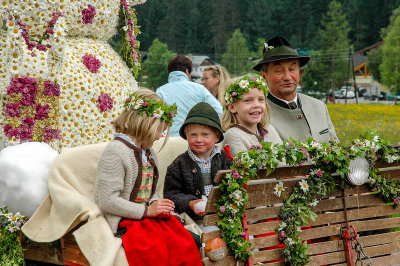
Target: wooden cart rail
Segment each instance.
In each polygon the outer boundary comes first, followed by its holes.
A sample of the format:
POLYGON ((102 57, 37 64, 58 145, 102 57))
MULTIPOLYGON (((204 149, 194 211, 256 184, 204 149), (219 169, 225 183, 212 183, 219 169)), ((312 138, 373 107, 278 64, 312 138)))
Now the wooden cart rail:
MULTIPOLYGON (((345 199, 349 224, 354 226, 359 235, 358 241, 363 245, 365 253, 372 259, 373 265, 400 265, 400 232, 393 232, 391 228, 400 227, 400 217, 393 217, 394 214, 400 214, 400 208, 394 208, 385 204, 381 199, 369 193, 371 189, 366 185, 354 187, 348 187, 343 190, 337 187, 335 192, 323 198, 312 210, 318 214, 317 218, 306 226, 312 228, 300 231, 300 237, 304 240, 309 240, 309 251, 311 262, 307 265, 323 265, 330 264, 347 265, 343 240, 340 236, 342 232, 342 224, 346 222, 344 206, 345 199)), ((277 218, 282 205, 282 199, 273 194, 276 183, 282 181, 287 188, 285 192, 288 196, 301 179, 306 179, 305 175, 308 174, 311 166, 303 166, 299 167, 279 167, 268 177, 262 170, 258 174, 258 179, 250 181, 246 188, 249 195, 249 204, 246 209, 249 234, 254 236, 272 232, 279 225, 280 221, 264 222, 259 221, 277 218)), ((283 261, 275 261, 281 259, 281 248, 274 247, 280 243, 276 234, 268 236, 261 236, 250 240, 256 249, 253 258, 254 265, 266 265, 271 266, 284 265, 283 261)), ((207 202, 206 210, 207 214, 203 222, 205 226, 216 225, 219 218, 216 213, 215 204, 221 193, 218 187, 213 187, 207 202)), ((393 164, 377 163, 380 173, 388 179, 400 180, 400 164, 393 164)), ((234 265, 235 261, 232 256, 228 256, 221 260, 214 262, 205 256, 204 248, 202 248, 203 265, 234 265)), ((220 236, 219 231, 203 233, 201 241, 205 243, 212 238, 220 236)), ((221 171, 214 181, 219 182, 228 171, 221 171)), ((354 258, 358 257, 353 249, 354 258)))

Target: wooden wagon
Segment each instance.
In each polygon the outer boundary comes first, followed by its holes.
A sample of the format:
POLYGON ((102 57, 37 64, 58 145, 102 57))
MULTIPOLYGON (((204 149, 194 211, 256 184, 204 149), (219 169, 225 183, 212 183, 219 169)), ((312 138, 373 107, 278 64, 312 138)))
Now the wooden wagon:
MULTIPOLYGON (((307 265, 347 265, 344 240, 341 236, 343 232, 343 226, 347 223, 357 231, 358 236, 357 241, 362 245, 364 254, 371 259, 372 265, 400 265, 400 231, 394 231, 393 229, 400 226, 400 217, 395 217, 396 214, 400 214, 400 208, 393 208, 371 193, 367 185, 353 187, 337 188, 334 193, 323 198, 312 210, 319 215, 314 221, 306 225, 308 228, 299 233, 302 239, 309 242, 309 251, 311 262, 307 265)), ((264 234, 273 232, 280 222, 276 220, 281 207, 282 199, 273 195, 274 187, 277 182, 282 181, 288 189, 288 194, 309 173, 311 166, 299 166, 297 167, 280 167, 268 176, 262 170, 258 174, 258 179, 250 181, 247 187, 250 203, 247 208, 248 233, 256 238, 250 239, 256 250, 249 263, 255 265, 284 265, 281 256, 282 247, 276 247, 280 243, 276 234, 263 236, 264 234), (268 218, 274 221, 265 222, 268 218)), ((71 230, 59 241, 58 245, 52 246, 32 242, 24 244, 26 259, 61 265, 89 265, 76 243, 71 230)), ((216 212, 215 204, 221 193, 218 187, 213 187, 206 206, 207 214, 204 218, 204 226, 215 225, 219 218, 216 212)), ((384 175, 387 179, 400 180, 400 164, 378 163, 380 174, 384 175)), ((206 256, 204 246, 201 250, 204 265, 233 265, 237 263, 233 256, 229 255, 218 261, 212 261, 206 256)), ((220 235, 218 230, 203 234, 201 239, 204 244, 209 240, 220 235)), ((228 171, 219 171, 215 181, 219 182, 228 171)), ((363 255, 358 253, 353 249, 354 260, 363 255)), ((244 261, 238 263, 245 265, 244 261)), ((363 262, 368 263, 369 259, 363 262)))

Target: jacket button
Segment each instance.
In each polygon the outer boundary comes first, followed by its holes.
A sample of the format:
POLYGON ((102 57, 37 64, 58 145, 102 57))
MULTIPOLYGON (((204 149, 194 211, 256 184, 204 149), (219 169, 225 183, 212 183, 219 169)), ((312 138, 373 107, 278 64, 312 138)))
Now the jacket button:
POLYGON ((303 115, 302 117, 302 114, 298 114, 297 117, 298 119, 302 119, 303 115))
POLYGON ((200 195, 200 191, 198 190, 195 191, 196 196, 199 196, 200 195))
POLYGON ((193 174, 197 174, 197 172, 198 172, 196 168, 193 168, 192 171, 193 174))

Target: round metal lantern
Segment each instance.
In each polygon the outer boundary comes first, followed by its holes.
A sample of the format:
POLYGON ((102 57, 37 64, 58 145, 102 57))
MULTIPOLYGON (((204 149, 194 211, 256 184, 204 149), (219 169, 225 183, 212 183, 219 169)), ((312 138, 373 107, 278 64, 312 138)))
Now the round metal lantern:
POLYGON ((360 157, 358 157, 351 161, 350 160, 349 170, 351 170, 347 174, 347 180, 350 184, 355 185, 361 185, 368 182, 369 178, 369 165, 368 161, 364 158, 360 157))

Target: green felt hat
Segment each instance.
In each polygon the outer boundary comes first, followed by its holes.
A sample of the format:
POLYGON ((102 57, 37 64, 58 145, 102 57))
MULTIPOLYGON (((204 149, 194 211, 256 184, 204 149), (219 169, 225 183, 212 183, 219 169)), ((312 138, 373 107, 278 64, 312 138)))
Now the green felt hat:
POLYGON ((263 54, 263 59, 252 68, 258 72, 264 64, 269 62, 285 60, 292 59, 298 59, 300 63, 300 67, 301 67, 307 64, 310 58, 309 56, 299 56, 296 51, 284 37, 280 36, 275 36, 267 41, 264 45, 263 54))
POLYGON ((180 136, 185 139, 187 139, 185 132, 185 127, 189 124, 199 124, 206 125, 212 127, 216 129, 220 132, 220 135, 218 143, 222 141, 224 138, 223 134, 224 132, 221 126, 220 118, 214 108, 210 104, 203 102, 197 104, 189 111, 185 120, 179 131, 180 136))

